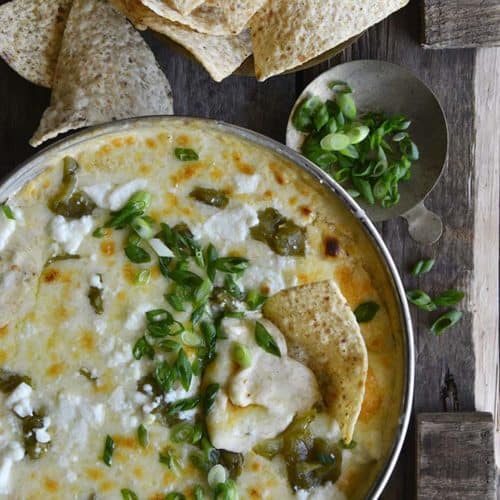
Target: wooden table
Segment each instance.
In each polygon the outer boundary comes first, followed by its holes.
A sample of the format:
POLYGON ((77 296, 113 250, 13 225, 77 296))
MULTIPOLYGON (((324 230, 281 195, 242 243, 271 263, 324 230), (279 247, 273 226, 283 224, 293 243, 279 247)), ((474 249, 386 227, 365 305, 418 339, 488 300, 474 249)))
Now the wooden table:
MULTIPOLYGON (((371 29, 339 57, 329 63, 301 73, 279 77, 263 83, 244 77, 231 77, 217 85, 197 63, 180 57, 152 36, 146 35, 173 87, 176 114, 210 117, 247 127, 282 141, 289 111, 299 93, 309 81, 332 64, 347 60, 367 58, 388 60, 405 66, 412 70, 434 89, 444 108, 450 127, 450 145, 448 169, 428 200, 428 207, 441 215, 445 225, 443 237, 436 245, 425 247, 416 244, 409 238, 404 220, 394 220, 381 224, 379 228, 402 274, 404 283, 408 288, 421 287, 433 294, 449 287, 465 290, 464 317, 458 326, 441 337, 433 337, 428 330, 432 315, 413 309, 416 332, 417 370, 416 375, 415 412, 441 411, 440 392, 447 369, 453 374, 458 387, 461 409, 465 411, 481 410, 493 413, 498 406, 498 252, 499 104, 500 54, 495 49, 438 51, 423 50, 418 43, 420 33, 418 0, 413 0, 410 5, 386 21, 371 29), (436 257, 437 264, 433 272, 419 279, 413 278, 408 273, 409 266, 421 257, 436 257)), ((1 62, 0 67, 0 143, 1 147, 0 174, 5 175, 34 152, 27 142, 49 100, 49 92, 27 83, 1 62)), ((385 498, 404 499, 411 497, 414 483, 414 441, 412 428, 396 471, 385 493, 385 498)))

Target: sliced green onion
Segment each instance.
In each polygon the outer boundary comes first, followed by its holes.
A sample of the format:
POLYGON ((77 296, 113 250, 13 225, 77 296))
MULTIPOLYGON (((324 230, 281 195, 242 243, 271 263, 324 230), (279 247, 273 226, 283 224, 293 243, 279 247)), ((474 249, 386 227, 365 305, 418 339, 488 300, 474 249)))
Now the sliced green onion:
POLYGON ((106 234, 105 228, 99 227, 93 231, 92 236, 95 238, 101 238, 105 236, 106 234))
POLYGON ((359 157, 359 153, 357 149, 352 145, 348 145, 347 147, 339 151, 340 154, 346 157, 353 159, 358 159, 359 157))
POLYGON ((334 80, 328 84, 328 87, 334 91, 339 92, 345 92, 352 93, 352 89, 350 87, 345 81, 339 80, 334 80))
POLYGON ((179 492, 170 492, 165 496, 165 500, 186 500, 186 499, 185 495, 179 492))
POLYGON ((136 360, 140 360, 144 356, 145 356, 152 360, 154 357, 155 352, 153 347, 147 340, 145 336, 139 338, 135 344, 133 348, 133 356, 136 360))
POLYGON ((323 150, 330 151, 338 151, 343 150, 349 146, 351 142, 350 138, 346 134, 340 133, 332 133, 327 135, 320 141, 320 145, 323 150))
POLYGON ((313 122, 314 126, 317 131, 321 130, 323 126, 327 124, 329 117, 328 110, 325 104, 322 104, 316 111, 314 114, 313 118, 313 122))
POLYGON ((188 148, 175 148, 174 152, 177 159, 181 160, 182 161, 195 161, 199 159, 199 156, 197 152, 192 149, 188 148))
POLYGON ((103 456, 103 462, 109 467, 111 467, 112 463, 112 459, 115 448, 115 444, 113 438, 112 440, 111 436, 107 435, 105 441, 103 456))
POLYGON ((435 259, 422 259, 424 260, 419 260, 413 267, 410 273, 414 276, 418 276, 422 274, 424 274, 430 271, 433 267, 435 263, 435 259))
POLYGON ((146 427, 142 424, 140 424, 137 430, 137 435, 139 443, 143 448, 146 448, 149 444, 149 435, 146 427))
POLYGON ((254 332, 256 342, 262 349, 271 354, 278 357, 281 357, 281 353, 279 348, 275 340, 267 330, 260 322, 256 322, 255 327, 255 334, 254 332))
POLYGON ((203 408, 205 415, 207 415, 215 402, 216 397, 218 392, 220 388, 219 384, 214 383, 208 385, 205 391, 203 402, 203 408))
POLYGON ((214 492, 214 500, 238 500, 239 497, 237 489, 236 484, 233 480, 229 479, 224 483, 220 483, 216 485, 214 492))
POLYGON ((136 263, 147 263, 151 261, 151 257, 148 252, 143 249, 137 245, 130 245, 130 244, 125 247, 125 253, 131 262, 136 263))
POLYGON ((154 230, 152 226, 142 217, 136 217, 130 222, 131 227, 137 234, 141 238, 147 240, 153 238, 154 234, 154 230))
POLYGON ((194 425, 193 430, 193 434, 191 438, 191 442, 192 444, 196 444, 202 439, 203 435, 203 425, 199 422, 194 425))
POLYGON ((244 345, 238 342, 234 342, 231 347, 231 356, 232 360, 238 364, 243 370, 251 366, 252 360, 250 352, 248 348, 244 345))
POLYGON ((167 361, 163 361, 157 365, 154 372, 154 376, 157 382, 164 392, 167 392, 171 389, 172 385, 177 378, 177 371, 175 366, 170 366, 167 361))
POLYGON ((185 308, 184 303, 180 297, 176 294, 174 293, 170 293, 165 295, 165 298, 175 311, 181 312, 185 311, 185 308))
POLYGON ((348 137, 350 138, 351 144, 357 144, 361 142, 369 135, 370 131, 369 127, 368 127, 364 125, 359 125, 355 127, 354 127, 347 132, 348 137))
POLYGON ((127 203, 141 203, 143 204, 145 209, 147 209, 150 207, 152 199, 152 195, 149 193, 145 191, 136 191, 138 192, 134 193, 127 203))
POLYGON ((432 333, 437 336, 441 335, 444 331, 448 329, 457 323, 461 318, 463 314, 461 311, 453 310, 448 312, 440 317, 432 324, 431 329, 432 333))
POLYGON ((194 427, 190 423, 184 422, 175 425, 171 430, 171 439, 174 443, 178 443, 191 442, 194 431, 194 427))
POLYGON ((292 118, 292 121, 296 129, 303 132, 306 132, 312 129, 313 125, 313 117, 316 111, 321 105, 322 103, 320 98, 316 96, 312 96, 307 98, 297 107, 295 112, 292 118))
POLYGON ((371 185, 367 180, 358 177, 352 176, 351 180, 355 188, 365 200, 365 201, 371 205, 373 205, 375 201, 371 185))
POLYGON ((170 404, 168 408, 168 415, 173 415, 179 412, 187 411, 195 408, 200 402, 200 396, 193 396, 193 397, 182 399, 170 404))
POLYGON ((196 291, 194 299, 196 304, 202 304, 207 301, 209 297, 212 290, 212 281, 207 277, 199 286, 196 291))
POLYGON ((241 257, 223 257, 218 259, 215 263, 215 268, 220 271, 228 273, 239 273, 247 269, 249 265, 248 259, 241 257))
POLYGON ((212 467, 208 473, 207 479, 208 483, 211 488, 215 488, 219 483, 225 483, 228 478, 228 473, 226 469, 221 464, 217 464, 212 467))
POLYGON ((246 301, 247 305, 250 310, 254 310, 261 306, 266 300, 267 298, 266 296, 262 294, 257 290, 250 290, 247 292, 246 301))
POLYGON ((138 497, 136 493, 129 489, 122 489, 120 490, 122 497, 122 499, 125 500, 138 500, 138 497))
POLYGON ((448 290, 435 297, 433 301, 436 306, 445 307, 453 306, 462 300, 465 296, 464 292, 456 290, 448 290))
POLYGON ((5 203, 0 205, 4 214, 6 218, 12 220, 16 220, 15 214, 14 213, 10 207, 5 203))
POLYGON ((203 488, 199 485, 196 485, 193 492, 194 496, 194 500, 205 500, 205 496, 203 488))
POLYGON ((362 323, 371 321, 373 319, 380 307, 378 304, 372 301, 368 301, 359 305, 355 310, 354 314, 358 323, 362 323))
POLYGON ((193 325, 194 326, 196 325, 200 322, 204 315, 206 310, 206 304, 201 304, 199 307, 195 308, 191 314, 190 318, 193 325))
POLYGON ((151 269, 147 268, 149 269, 144 269, 138 272, 136 275, 134 282, 137 285, 145 285, 149 283, 151 276, 151 269))
POLYGON ((169 352, 177 352, 182 348, 181 344, 173 340, 169 339, 163 339, 156 344, 156 346, 159 350, 169 352))
POLYGON ((411 303, 424 310, 428 311, 432 311, 436 309, 436 306, 429 295, 423 291, 418 289, 416 290, 407 291, 406 295, 408 299, 411 303))
POLYGON ((179 379, 184 389, 188 391, 190 387, 193 375, 191 365, 184 350, 182 349, 178 352, 178 357, 176 363, 176 368, 179 379))
POLYGON ((172 471, 177 474, 181 466, 180 461, 172 449, 168 448, 159 453, 159 462, 165 465, 172 471))
POLYGON ((166 321, 171 322, 173 321, 173 317, 168 311, 164 309, 159 308, 157 309, 150 310, 145 313, 146 317, 148 323, 158 323, 166 321))
POLYGON ((356 105, 351 93, 345 92, 336 95, 336 101, 343 115, 348 119, 353 120, 356 116, 357 112, 356 105))
POLYGON ((200 345, 201 345, 202 341, 199 335, 192 331, 186 330, 181 333, 181 337, 180 337, 183 344, 192 347, 196 347, 200 345))

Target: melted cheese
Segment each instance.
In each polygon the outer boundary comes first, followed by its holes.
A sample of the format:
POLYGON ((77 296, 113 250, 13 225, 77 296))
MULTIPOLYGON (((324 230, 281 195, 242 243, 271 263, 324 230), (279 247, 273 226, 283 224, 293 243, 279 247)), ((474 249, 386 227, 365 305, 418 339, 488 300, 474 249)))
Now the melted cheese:
MULTIPOLYGON (((158 222, 188 224, 202 246, 213 242, 220 254, 248 257, 250 266, 237 282, 245 289, 253 288, 272 293, 293 284, 335 278, 352 307, 366 300, 376 300, 381 306, 374 322, 363 326, 373 376, 355 436, 358 447, 343 452, 342 474, 334 488, 329 485, 306 494, 311 498, 331 497, 362 498, 390 448, 397 420, 401 393, 402 345, 395 301, 378 254, 349 213, 283 159, 235 137, 179 120, 98 138, 63 151, 79 161, 78 184, 98 205, 91 217, 73 220, 54 215, 46 204, 60 186, 62 155, 48 156, 46 171, 8 199, 10 206, 22 207, 22 218, 16 213, 15 225, 0 218, 0 354, 0 367, 29 375, 33 380, 33 392, 11 405, 0 393, 0 498, 29 500, 43 498, 70 500, 89 496, 94 491, 104 500, 119 498, 121 488, 130 488, 142 498, 163 498, 167 492, 178 491, 189 497, 195 484, 202 484, 208 492, 207 477, 190 464, 189 455, 196 447, 171 442, 170 430, 160 423, 153 409, 161 403, 177 401, 205 390, 196 376, 187 392, 176 383, 162 401, 137 391, 138 381, 155 366, 149 359, 134 360, 131 354, 133 345, 145 330, 145 312, 162 306, 187 324, 191 310, 176 314, 163 299, 171 284, 159 272, 156 253, 166 254, 164 248, 144 246, 153 258, 151 264, 135 265, 123 253, 128 231, 107 230, 103 239, 91 237, 92 228, 99 227, 140 188, 153 195, 149 214, 158 222), (258 211, 271 206, 307 229, 306 257, 285 257, 274 254, 265 243, 251 239, 250 228, 258 223, 258 211), (21 421, 12 410, 26 415, 44 408, 48 419, 37 437, 51 442, 48 453, 35 463, 23 454, 21 421), (231 201, 224 210, 194 202, 188 195, 196 185, 226 190, 231 201), (177 449, 181 466, 176 475, 157 459, 166 445, 177 449), (102 287, 104 314, 97 315, 88 301, 89 286, 102 287), (112 467, 106 467, 101 460, 105 435, 112 436, 116 444, 112 467), (201 160, 181 163, 172 152, 176 146, 195 148, 201 160), (147 425, 151 443, 145 450, 138 444, 136 434, 139 423, 147 425), (63 252, 80 254, 80 260, 60 261, 44 266, 52 255, 63 252), (325 255, 324 238, 336 238, 340 248, 338 256, 325 255), (136 272, 150 267, 151 281, 143 286, 134 285, 136 272), (96 381, 87 380, 79 371, 85 367, 96 381)), ((284 356, 279 360, 256 346, 250 330, 236 320, 228 327, 231 337, 243 339, 251 351, 253 363, 249 370, 236 370, 230 358, 230 339, 218 341, 219 356, 210 366, 211 377, 222 382, 213 415, 221 419, 221 425, 210 429, 218 446, 246 450, 262 438, 278 434, 296 413, 310 407, 318 398, 317 386, 309 371, 289 357, 281 334, 268 325, 284 356)), ((272 462, 246 451, 243 472, 237 481, 240 498, 288 499, 295 496, 288 483, 285 466, 277 457, 272 462)), ((337 424, 321 415, 312 424, 313 434, 336 442, 339 436, 337 424)), ((188 410, 179 416, 192 422, 199 410, 188 410)), ((174 360, 171 353, 157 352, 157 359, 174 360)), ((184 346, 191 360, 195 349, 184 346)))

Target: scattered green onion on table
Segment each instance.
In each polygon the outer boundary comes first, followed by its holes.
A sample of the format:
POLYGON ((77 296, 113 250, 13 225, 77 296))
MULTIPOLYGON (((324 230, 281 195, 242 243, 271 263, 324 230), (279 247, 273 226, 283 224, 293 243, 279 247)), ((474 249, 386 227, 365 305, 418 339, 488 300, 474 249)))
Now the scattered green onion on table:
POLYGON ((316 164, 346 188, 351 196, 358 197, 371 205, 376 203, 386 208, 396 204, 400 201, 399 182, 410 180, 412 163, 419 159, 419 151, 409 134, 410 120, 401 115, 387 116, 383 112, 373 111, 359 114, 353 96, 352 89, 344 82, 335 81, 328 84, 332 91, 332 98, 324 102, 317 96, 310 96, 300 104, 293 115, 292 122, 297 130, 308 134, 302 146, 301 153, 316 164))

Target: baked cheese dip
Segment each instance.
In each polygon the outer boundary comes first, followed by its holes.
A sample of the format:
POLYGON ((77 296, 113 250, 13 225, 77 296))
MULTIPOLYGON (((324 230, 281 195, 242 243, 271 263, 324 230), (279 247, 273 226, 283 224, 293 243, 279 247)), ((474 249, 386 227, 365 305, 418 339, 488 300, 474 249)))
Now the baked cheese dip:
POLYGON ((358 222, 335 197, 309 175, 275 153, 204 122, 170 118, 99 136, 43 157, 43 170, 0 206, 0 498, 15 499, 292 499, 362 499, 384 464, 393 442, 401 405, 403 372, 403 343, 396 300, 382 261, 358 222))

